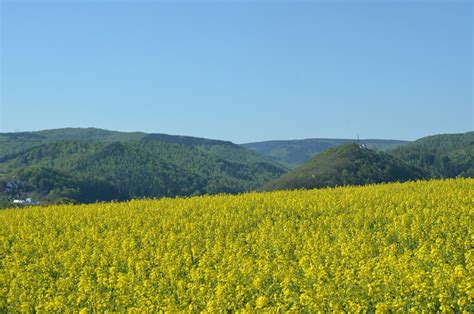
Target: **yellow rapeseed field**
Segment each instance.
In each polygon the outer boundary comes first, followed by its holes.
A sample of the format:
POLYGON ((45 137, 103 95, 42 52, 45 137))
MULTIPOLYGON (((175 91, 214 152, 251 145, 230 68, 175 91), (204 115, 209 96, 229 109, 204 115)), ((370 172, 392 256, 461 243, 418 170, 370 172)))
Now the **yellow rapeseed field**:
POLYGON ((368 312, 474 312, 474 254, 473 249, 474 179, 453 179, 451 180, 416 182, 304 191, 287 191, 154 200, 139 200, 121 203, 103 203, 91 205, 67 205, 4 210, 0 212, 0 312, 129 311, 133 312, 224 311, 368 312))

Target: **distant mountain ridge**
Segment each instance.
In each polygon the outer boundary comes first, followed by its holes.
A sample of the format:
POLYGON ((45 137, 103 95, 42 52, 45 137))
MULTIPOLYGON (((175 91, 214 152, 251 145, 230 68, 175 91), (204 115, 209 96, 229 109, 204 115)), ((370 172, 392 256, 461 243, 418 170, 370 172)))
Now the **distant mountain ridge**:
POLYGON ((197 137, 184 136, 178 135, 172 135, 156 133, 152 133, 146 135, 141 138, 142 141, 158 141, 179 144, 195 146, 213 146, 217 145, 228 146, 238 146, 230 141, 217 140, 197 137))
POLYGON ((290 167, 294 167, 301 164, 329 148, 344 144, 354 143, 363 144, 372 149, 380 151, 388 150, 409 143, 408 141, 398 140, 370 139, 364 139, 360 140, 352 139, 339 139, 317 138, 310 139, 288 140, 278 140, 255 142, 242 144, 243 147, 250 149, 267 156, 278 162, 290 167))

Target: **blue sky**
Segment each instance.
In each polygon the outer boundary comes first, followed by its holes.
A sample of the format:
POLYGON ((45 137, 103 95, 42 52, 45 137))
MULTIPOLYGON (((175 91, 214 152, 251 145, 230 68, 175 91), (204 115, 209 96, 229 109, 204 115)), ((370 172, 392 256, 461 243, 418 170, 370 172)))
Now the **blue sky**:
POLYGON ((359 133, 362 138, 414 139, 431 134, 469 131, 473 129, 473 6, 470 1, 254 1, 17 1, 1 0, 1 104, 0 131, 5 132, 67 127, 97 127, 115 130, 169 133, 231 140, 238 143, 262 140, 324 137, 353 138, 359 133))

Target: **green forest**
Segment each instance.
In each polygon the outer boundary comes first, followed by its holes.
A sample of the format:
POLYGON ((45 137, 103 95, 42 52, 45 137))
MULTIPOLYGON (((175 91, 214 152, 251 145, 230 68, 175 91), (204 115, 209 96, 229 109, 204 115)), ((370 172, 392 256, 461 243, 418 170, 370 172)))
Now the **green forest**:
POLYGON ((459 176, 464 177, 474 177, 474 132, 466 132, 468 133, 438 135, 426 137, 390 151, 392 155, 401 159, 428 172, 431 178, 450 178, 459 176))
POLYGON ((41 131, 39 139, 37 134, 5 135, 1 136, 3 142, 15 142, 15 146, 1 145, 0 184, 3 199, 32 197, 43 202, 88 202, 148 197, 167 197, 224 193, 237 193, 254 190, 266 182, 279 176, 287 171, 285 167, 266 157, 229 142, 187 137, 163 135, 122 134, 115 132, 85 129, 85 136, 81 137, 81 130, 69 130, 61 136, 50 130, 48 135, 41 131), (15 181, 14 188, 6 186, 15 181), (26 138, 23 147, 20 138, 26 138))

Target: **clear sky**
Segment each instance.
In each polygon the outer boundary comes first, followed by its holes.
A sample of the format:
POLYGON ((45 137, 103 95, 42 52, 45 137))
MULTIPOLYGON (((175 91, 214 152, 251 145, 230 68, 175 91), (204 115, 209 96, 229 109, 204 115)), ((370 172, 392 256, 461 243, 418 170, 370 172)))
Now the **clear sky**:
POLYGON ((468 1, 261 1, 37 1, 1 0, 1 104, 0 131, 5 132, 67 127, 99 127, 113 130, 154 132, 197 136, 230 140, 238 143, 262 140, 324 137, 353 138, 359 133, 362 138, 414 139, 431 134, 473 131, 473 4, 468 1))

